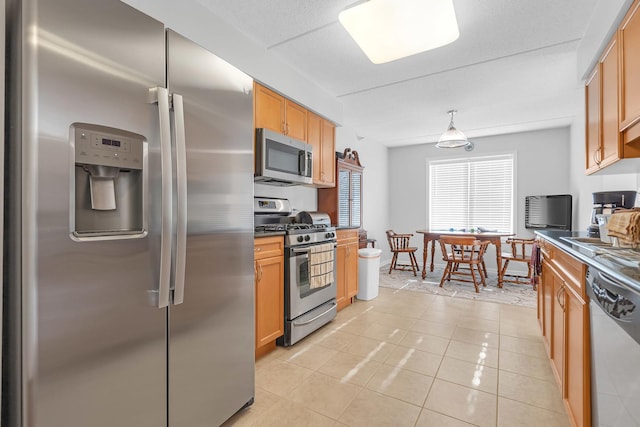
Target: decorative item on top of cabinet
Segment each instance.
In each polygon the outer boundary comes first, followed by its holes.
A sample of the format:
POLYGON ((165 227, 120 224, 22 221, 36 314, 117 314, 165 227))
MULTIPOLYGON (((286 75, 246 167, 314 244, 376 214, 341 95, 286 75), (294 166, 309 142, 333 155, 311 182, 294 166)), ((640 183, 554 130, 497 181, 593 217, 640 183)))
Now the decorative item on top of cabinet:
POLYGON ((336 254, 337 272, 336 294, 337 309, 339 310, 351 304, 358 291, 358 230, 354 229, 337 230, 337 250, 336 254))
POLYGON ((343 153, 336 153, 336 186, 332 188, 318 190, 318 210, 327 212, 333 224, 340 228, 359 228, 365 235, 362 240, 366 242, 366 231, 362 230, 362 177, 364 167, 361 165, 357 151, 353 151, 349 148, 346 148, 343 153))
POLYGON ((257 358, 275 349, 276 345, 276 339, 284 334, 284 238, 279 236, 257 238, 254 240, 255 284, 255 354, 257 358))
POLYGON ((307 110, 301 106, 281 95, 263 86, 258 83, 254 82, 254 114, 255 128, 266 128, 289 136, 307 143, 307 110))
POLYGON ((307 142, 313 146, 313 184, 318 187, 335 187, 335 162, 334 158, 335 146, 335 125, 331 122, 311 112, 308 112, 307 129, 307 142))
POLYGON ((582 427, 591 425, 591 379, 590 374, 591 358, 589 311, 585 287, 586 265, 543 239, 538 241, 541 247, 542 263, 542 273, 538 290, 539 296, 538 301, 544 305, 539 311, 545 346, 552 363, 552 369, 560 388, 567 413, 573 426, 582 427))

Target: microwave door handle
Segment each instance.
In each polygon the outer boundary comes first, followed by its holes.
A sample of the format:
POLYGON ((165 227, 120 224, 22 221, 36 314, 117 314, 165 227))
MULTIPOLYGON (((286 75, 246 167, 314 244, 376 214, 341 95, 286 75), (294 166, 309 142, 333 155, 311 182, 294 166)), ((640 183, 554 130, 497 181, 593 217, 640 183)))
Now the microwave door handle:
POLYGON ((299 171, 301 172, 301 176, 307 176, 307 158, 306 153, 305 151, 301 151, 299 155, 299 171))

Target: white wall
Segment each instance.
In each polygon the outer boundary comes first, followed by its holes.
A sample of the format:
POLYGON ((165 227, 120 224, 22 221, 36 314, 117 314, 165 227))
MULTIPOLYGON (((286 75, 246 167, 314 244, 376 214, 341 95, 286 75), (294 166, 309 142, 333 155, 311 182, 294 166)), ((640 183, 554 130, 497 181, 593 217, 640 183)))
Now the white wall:
POLYGON ((336 151, 343 152, 346 147, 358 152, 361 164, 364 168, 363 173, 363 215, 362 220, 364 229, 366 229, 368 238, 377 240, 376 247, 384 248, 388 247, 385 232, 389 223, 388 196, 389 192, 388 179, 387 148, 380 143, 358 138, 355 131, 348 127, 338 127, 336 131, 336 151))
MULTIPOLYGON (((570 141, 568 128, 552 129, 474 139, 475 149, 469 153, 461 149, 438 149, 432 144, 427 144, 389 149, 389 185, 390 227, 397 232, 413 232, 428 228, 428 160, 459 158, 515 153, 516 159, 515 169, 516 177, 515 199, 516 203, 516 235, 524 237, 534 235, 524 228, 524 198, 528 195, 569 193, 570 187, 568 161, 570 141)), ((495 268, 495 250, 490 246, 488 257, 489 268, 495 268)), ((422 235, 415 235, 412 244, 420 248, 420 256, 422 256, 422 235)), ((384 258, 389 259, 391 255, 385 246, 384 258)))

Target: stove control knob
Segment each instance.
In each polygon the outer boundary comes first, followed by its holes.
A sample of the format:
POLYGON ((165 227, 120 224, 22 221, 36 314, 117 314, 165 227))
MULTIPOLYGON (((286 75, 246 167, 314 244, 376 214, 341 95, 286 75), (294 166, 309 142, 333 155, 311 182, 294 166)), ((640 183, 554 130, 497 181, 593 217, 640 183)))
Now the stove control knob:
POLYGON ((304 240, 302 236, 298 236, 297 239, 298 242, 303 242, 303 240, 304 240))
POLYGON ((325 238, 332 238, 336 235, 332 232, 327 233, 325 234, 325 238))
POLYGON ((304 239, 305 241, 309 241, 310 240, 310 236, 309 235, 305 235, 304 239))

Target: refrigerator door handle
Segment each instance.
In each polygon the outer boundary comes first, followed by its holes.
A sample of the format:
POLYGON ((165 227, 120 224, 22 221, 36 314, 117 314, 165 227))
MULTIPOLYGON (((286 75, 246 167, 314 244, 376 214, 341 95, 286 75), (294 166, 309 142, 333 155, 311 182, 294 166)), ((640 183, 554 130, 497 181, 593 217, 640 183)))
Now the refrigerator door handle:
POLYGON ((186 144, 184 114, 184 107, 182 95, 173 93, 172 97, 173 103, 175 130, 176 165, 177 187, 177 217, 175 273, 175 282, 173 300, 173 305, 182 304, 184 296, 186 253, 187 223, 187 177, 186 144))
POLYGON ((171 135, 169 101, 169 93, 167 88, 161 87, 150 88, 150 102, 158 104, 160 136, 161 180, 161 240, 159 282, 158 293, 158 308, 163 308, 169 305, 171 270, 172 226, 172 182, 171 135))

